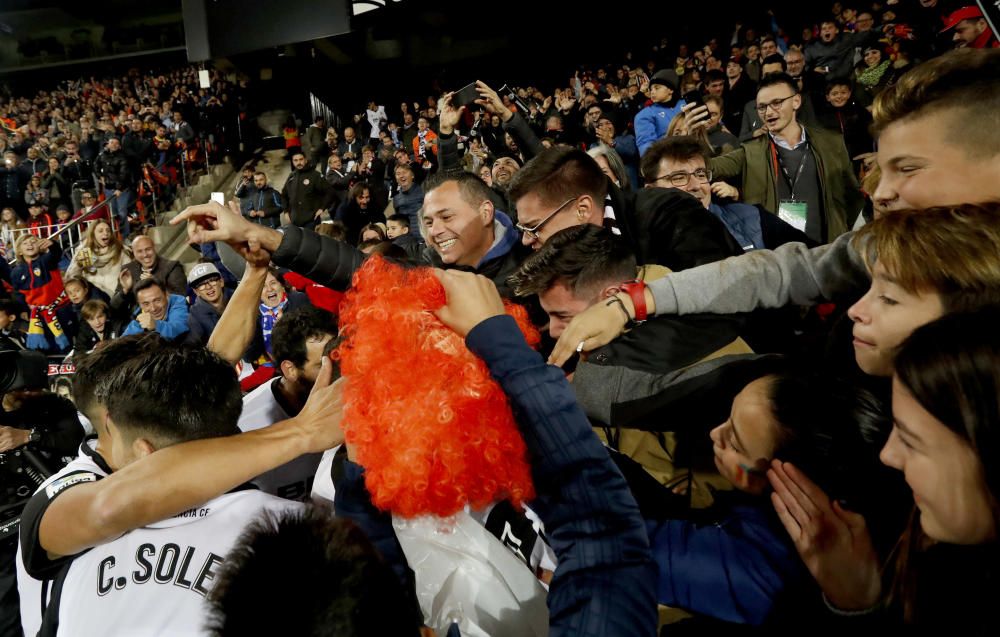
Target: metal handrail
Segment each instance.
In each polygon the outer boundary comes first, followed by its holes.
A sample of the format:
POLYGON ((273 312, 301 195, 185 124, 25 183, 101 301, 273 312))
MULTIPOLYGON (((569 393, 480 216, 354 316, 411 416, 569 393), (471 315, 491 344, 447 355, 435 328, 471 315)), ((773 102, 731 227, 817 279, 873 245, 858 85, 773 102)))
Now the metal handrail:
MULTIPOLYGON (((44 226, 33 228, 21 228, 15 229, 15 233, 25 234, 30 233, 34 230, 56 228, 56 230, 50 233, 46 238, 48 240, 53 240, 75 228, 85 221, 93 220, 94 215, 100 212, 105 207, 110 208, 110 204, 118 197, 125 193, 123 192, 118 195, 113 195, 102 201, 91 210, 70 221, 63 225, 55 226, 57 225, 44 226)), ((116 221, 115 214, 109 214, 110 222, 113 231, 117 232, 116 221)), ((16 253, 12 258, 8 258, 8 264, 12 265, 17 261, 16 253)), ((79 241, 70 243, 71 248, 75 248, 79 241)))

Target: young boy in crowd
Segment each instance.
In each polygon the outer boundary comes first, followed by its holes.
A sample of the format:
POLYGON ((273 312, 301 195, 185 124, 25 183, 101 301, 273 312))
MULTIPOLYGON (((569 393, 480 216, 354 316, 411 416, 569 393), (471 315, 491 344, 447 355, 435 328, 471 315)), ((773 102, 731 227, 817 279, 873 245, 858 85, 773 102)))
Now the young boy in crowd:
POLYGON ((58 267, 61 250, 48 239, 40 239, 30 234, 19 238, 14 246, 18 261, 11 273, 11 283, 14 290, 22 294, 31 311, 29 331, 26 344, 28 348, 56 352, 63 352, 70 348, 70 339, 76 332, 77 324, 64 289, 62 277, 58 267))

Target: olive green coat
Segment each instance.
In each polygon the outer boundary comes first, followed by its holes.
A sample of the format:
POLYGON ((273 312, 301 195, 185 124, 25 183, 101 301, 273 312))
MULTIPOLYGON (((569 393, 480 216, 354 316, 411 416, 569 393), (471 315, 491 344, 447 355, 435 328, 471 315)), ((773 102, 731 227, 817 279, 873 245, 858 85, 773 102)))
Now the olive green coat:
MULTIPOLYGON (((865 203, 841 134, 816 127, 805 127, 807 140, 818 170, 827 228, 827 241, 831 241, 851 228, 865 203)), ((776 214, 778 209, 777 176, 774 169, 770 146, 770 135, 761 135, 729 153, 712 159, 709 166, 713 172, 713 178, 729 181, 740 186, 743 201, 748 204, 759 205, 776 214)))

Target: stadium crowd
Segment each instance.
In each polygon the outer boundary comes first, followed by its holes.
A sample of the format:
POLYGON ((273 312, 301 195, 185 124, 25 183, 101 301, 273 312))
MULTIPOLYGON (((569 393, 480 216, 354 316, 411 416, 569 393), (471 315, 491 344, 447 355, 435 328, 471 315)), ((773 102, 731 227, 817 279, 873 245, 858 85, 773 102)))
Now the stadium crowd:
POLYGON ((1000 414, 1000 223, 1000 45, 978 6, 934 0, 833 4, 808 25, 790 25, 772 11, 700 46, 675 33, 617 63, 499 88, 477 81, 423 101, 369 102, 341 128, 289 117, 283 132, 292 174, 280 185, 252 164, 244 166, 231 202, 194 205, 170 220, 206 257, 186 265, 159 255, 149 204, 174 197, 192 169, 225 146, 223 119, 246 111, 245 85, 212 72, 211 89, 198 89, 196 68, 71 82, 32 98, 1 99, 0 220, 0 470, 4 476, 0 634, 649 635, 689 630, 718 632, 892 630, 990 632, 998 569, 1000 414), (48 391, 46 355, 66 357, 76 370, 66 391, 48 391), (67 246, 57 228, 82 217, 83 241, 67 246), (232 269, 218 256, 220 243, 245 262, 232 269))

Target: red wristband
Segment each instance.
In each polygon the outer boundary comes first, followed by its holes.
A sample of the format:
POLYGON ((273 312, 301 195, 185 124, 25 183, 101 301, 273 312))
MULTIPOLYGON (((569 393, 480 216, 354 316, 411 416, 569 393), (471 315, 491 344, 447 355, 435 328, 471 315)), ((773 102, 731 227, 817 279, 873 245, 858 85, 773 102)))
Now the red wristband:
POLYGON ((634 306, 635 315, 634 320, 639 323, 647 320, 648 316, 645 294, 646 285, 644 281, 637 280, 624 283, 620 286, 622 290, 629 294, 634 306))

